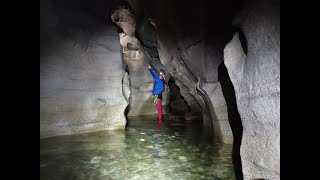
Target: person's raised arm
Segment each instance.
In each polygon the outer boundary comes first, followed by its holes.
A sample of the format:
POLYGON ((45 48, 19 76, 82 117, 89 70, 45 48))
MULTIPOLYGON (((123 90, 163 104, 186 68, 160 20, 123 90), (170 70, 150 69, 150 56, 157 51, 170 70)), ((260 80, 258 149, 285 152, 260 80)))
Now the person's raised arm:
POLYGON ((149 69, 150 72, 154 79, 157 78, 158 78, 158 77, 154 71, 152 69, 150 65, 148 65, 149 69))

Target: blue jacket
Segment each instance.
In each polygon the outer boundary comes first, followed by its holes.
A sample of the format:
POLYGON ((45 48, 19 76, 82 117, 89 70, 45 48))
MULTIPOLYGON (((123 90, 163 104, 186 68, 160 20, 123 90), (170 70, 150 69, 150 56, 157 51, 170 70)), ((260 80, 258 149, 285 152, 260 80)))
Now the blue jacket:
POLYGON ((164 88, 164 83, 157 75, 152 69, 149 69, 149 70, 155 81, 154 87, 152 93, 152 95, 157 95, 162 94, 163 86, 164 88))

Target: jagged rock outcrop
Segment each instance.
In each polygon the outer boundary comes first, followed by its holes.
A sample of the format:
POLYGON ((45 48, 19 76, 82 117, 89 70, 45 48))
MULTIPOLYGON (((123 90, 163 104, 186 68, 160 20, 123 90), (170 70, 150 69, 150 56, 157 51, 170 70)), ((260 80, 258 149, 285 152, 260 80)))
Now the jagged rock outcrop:
POLYGON ((233 38, 226 46, 224 50, 224 60, 233 85, 234 85, 238 109, 241 117, 243 128, 243 134, 240 152, 242 161, 243 175, 245 180, 258 179, 280 179, 280 14, 280 4, 276 1, 249 1, 246 5, 242 12, 237 15, 234 24, 241 27, 247 43, 243 43, 239 37, 239 33, 234 34, 233 38), (247 48, 247 54, 243 50, 247 48))
MULTIPOLYGON (((119 33, 120 41, 121 46, 123 47, 122 51, 126 68, 128 72, 129 82, 130 87, 129 110, 127 116, 153 115, 157 114, 157 110, 153 102, 152 96, 152 92, 154 81, 150 73, 148 68, 148 64, 151 64, 154 69, 153 57, 157 55, 157 53, 150 53, 151 46, 146 46, 147 43, 151 45, 151 41, 147 41, 141 38, 141 36, 139 40, 137 37, 136 28, 136 18, 134 13, 128 5, 119 5, 113 12, 111 16, 113 22, 119 26, 123 31, 122 33, 119 33)), ((164 92, 164 99, 162 103, 164 107, 168 105, 168 88, 166 88, 164 92)), ((166 112, 166 108, 164 108, 164 115, 166 112)))

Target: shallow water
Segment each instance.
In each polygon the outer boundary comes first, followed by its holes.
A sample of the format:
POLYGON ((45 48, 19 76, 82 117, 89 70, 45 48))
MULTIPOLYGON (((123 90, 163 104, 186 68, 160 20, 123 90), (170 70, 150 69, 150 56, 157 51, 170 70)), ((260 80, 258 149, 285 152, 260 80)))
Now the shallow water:
POLYGON ((40 180, 55 179, 99 179, 103 180, 148 179, 170 179, 174 180, 197 179, 230 180, 235 179, 231 157, 232 145, 223 145, 216 143, 208 136, 201 132, 201 124, 195 122, 186 124, 178 121, 164 121, 160 130, 158 129, 156 120, 130 120, 128 126, 125 131, 109 131, 69 136, 64 136, 42 139, 40 141, 40 180))

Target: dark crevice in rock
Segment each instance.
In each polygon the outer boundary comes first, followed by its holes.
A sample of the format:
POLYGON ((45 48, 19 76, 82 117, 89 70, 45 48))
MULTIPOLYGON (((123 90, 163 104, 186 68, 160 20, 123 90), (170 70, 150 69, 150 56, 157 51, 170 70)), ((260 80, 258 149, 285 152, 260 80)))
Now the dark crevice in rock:
POLYGON ((113 24, 114 28, 115 26, 118 33, 123 33, 124 32, 121 27, 117 26, 113 24))
POLYGON ((243 179, 242 166, 240 152, 240 147, 242 138, 243 128, 240 116, 238 110, 236 100, 234 87, 230 79, 226 66, 222 63, 221 63, 218 68, 218 78, 221 85, 224 97, 226 101, 228 113, 229 121, 233 135, 234 138, 232 155, 235 171, 235 173, 237 180, 241 180, 243 179))
POLYGON ((128 121, 128 117, 127 116, 130 110, 129 104, 125 109, 124 114, 125 112, 126 121, 127 119, 126 128, 129 124, 128 121))
MULTIPOLYGON (((121 46, 120 47, 120 51, 121 57, 123 68, 128 77, 129 77, 129 71, 128 66, 125 61, 124 56, 123 50, 121 46)), ((128 122, 128 117, 127 116, 130 110, 130 103, 129 103, 131 99, 131 96, 129 96, 129 98, 127 102, 128 102, 128 104, 124 111, 124 114, 126 118, 126 121, 128 122)), ((124 82, 126 77, 125 78, 125 73, 122 79, 122 93, 125 98, 126 96, 125 87, 123 87, 127 84, 124 82)), ((127 80, 129 84, 129 88, 130 86, 130 82, 127 78, 127 80)), ((126 122, 126 126, 129 124, 127 123, 126 122)))
POLYGON ((156 28, 153 26, 147 18, 137 18, 136 36, 138 40, 139 40, 145 51, 150 56, 152 60, 155 59, 159 60, 159 56, 157 48, 158 42, 158 37, 156 28))
POLYGON ((239 37, 241 44, 241 45, 243 49, 245 54, 247 55, 248 50, 247 41, 243 32, 241 28, 239 32, 239 37))
POLYGON ((245 54, 247 55, 248 50, 247 41, 246 37, 245 36, 241 27, 234 27, 234 33, 239 33, 239 38, 241 45, 242 48, 245 54))
POLYGON ((180 115, 184 115, 186 112, 190 111, 190 108, 187 103, 183 97, 180 93, 180 88, 176 85, 173 77, 170 77, 169 82, 168 80, 168 85, 170 89, 170 97, 169 112, 175 114, 180 115))

